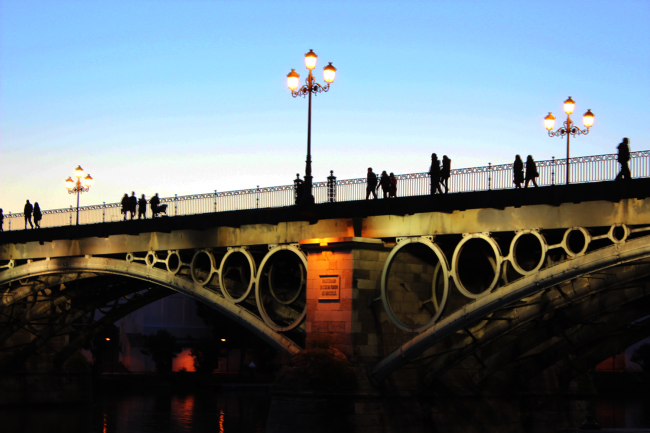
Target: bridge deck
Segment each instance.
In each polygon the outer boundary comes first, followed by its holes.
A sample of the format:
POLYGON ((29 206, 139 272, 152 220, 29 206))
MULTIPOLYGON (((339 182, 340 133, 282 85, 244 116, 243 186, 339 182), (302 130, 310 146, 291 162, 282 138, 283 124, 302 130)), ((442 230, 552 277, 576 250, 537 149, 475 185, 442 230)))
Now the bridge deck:
MULTIPOLYGON (((551 186, 535 188, 453 193, 445 195, 423 196, 317 204, 310 206, 291 206, 276 208, 231 211, 151 219, 48 228, 37 230, 16 230, 0 233, 0 244, 23 244, 29 242, 50 242, 55 240, 97 237, 104 238, 116 235, 127 235, 136 236, 141 233, 169 233, 176 230, 204 230, 216 227, 239 227, 252 224, 267 224, 276 225, 281 222, 305 221, 313 224, 321 220, 341 218, 361 218, 384 215, 405 215, 429 212, 450 213, 472 209, 501 209, 537 205, 547 205, 558 206, 564 203, 577 203, 593 201, 603 201, 617 202, 623 199, 635 198, 644 199, 650 190, 650 179, 642 178, 624 182, 605 182, 551 186)), ((355 227, 355 236, 360 236, 360 223, 359 228, 355 227)))

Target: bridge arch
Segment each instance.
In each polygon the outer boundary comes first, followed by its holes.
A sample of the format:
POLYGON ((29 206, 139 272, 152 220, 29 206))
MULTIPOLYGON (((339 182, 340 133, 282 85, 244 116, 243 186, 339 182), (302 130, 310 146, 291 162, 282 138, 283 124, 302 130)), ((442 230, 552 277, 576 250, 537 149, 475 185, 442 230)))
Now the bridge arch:
POLYGON ((369 375, 372 381, 378 383, 405 364, 413 360, 420 354, 440 341, 499 310, 536 293, 568 281, 609 268, 634 262, 650 256, 650 236, 645 236, 611 245, 573 258, 540 270, 536 274, 525 276, 505 286, 499 288, 479 298, 446 317, 398 348, 371 369, 369 375))
POLYGON ((0 286, 16 281, 28 278, 48 275, 78 273, 105 275, 117 275, 150 282, 187 295, 198 301, 208 305, 247 328, 278 350, 291 354, 297 353, 303 349, 285 336, 272 329, 262 320, 254 314, 238 305, 232 303, 222 296, 198 283, 191 281, 169 271, 150 266, 146 262, 141 264, 135 261, 121 260, 110 258, 85 256, 87 257, 71 257, 33 261, 0 272, 0 286))

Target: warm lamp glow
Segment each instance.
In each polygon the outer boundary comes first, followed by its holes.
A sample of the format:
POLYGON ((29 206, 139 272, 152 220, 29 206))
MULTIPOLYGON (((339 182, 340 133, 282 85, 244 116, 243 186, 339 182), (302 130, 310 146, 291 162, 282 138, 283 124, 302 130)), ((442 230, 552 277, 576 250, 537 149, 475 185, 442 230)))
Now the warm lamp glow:
POLYGON ((74 171, 76 177, 79 178, 83 177, 84 171, 81 167, 80 165, 75 169, 75 173, 74 171))
POLYGON ((93 182, 93 178, 88 174, 84 179, 84 184, 87 188, 88 187, 92 186, 93 182))
POLYGON ((289 74, 287 74, 287 85, 289 89, 293 91, 294 90, 298 88, 299 84, 299 74, 295 72, 295 68, 294 70, 293 68, 289 74))
POLYGON ((310 49, 309 54, 308 52, 305 56, 305 62, 306 66, 308 69, 312 70, 316 67, 317 59, 317 55, 310 49))
POLYGON ((104 338, 107 340, 105 341, 110 341, 110 338, 108 337, 104 338))
POLYGON ((569 114, 569 115, 573 113, 575 105, 575 103, 570 96, 564 103, 564 109, 565 113, 569 114))
POLYGON ((222 342, 226 342, 226 339, 224 338, 221 339, 222 342))
POLYGON ((585 127, 589 128, 593 126, 595 117, 591 110, 589 109, 584 115, 583 119, 583 123, 585 127))
POLYGON ((550 131, 551 130, 553 129, 555 121, 555 117, 553 116, 551 112, 549 112, 549 113, 544 119, 544 124, 546 129, 550 131))
POLYGON ((331 61, 324 69, 324 81, 328 83, 329 84, 333 83, 336 75, 336 68, 332 66, 332 65, 331 61))
POLYGON ((75 183, 71 177, 68 177, 65 182, 65 187, 69 190, 73 188, 75 183))

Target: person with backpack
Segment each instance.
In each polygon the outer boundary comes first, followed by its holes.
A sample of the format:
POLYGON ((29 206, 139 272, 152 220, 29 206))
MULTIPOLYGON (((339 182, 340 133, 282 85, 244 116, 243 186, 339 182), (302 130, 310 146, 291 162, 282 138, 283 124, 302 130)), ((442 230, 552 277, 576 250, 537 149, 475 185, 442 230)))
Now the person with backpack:
POLYGON ((539 177, 539 174, 537 170, 535 161, 533 160, 532 155, 528 155, 527 158, 526 165, 525 184, 524 188, 527 188, 530 181, 532 180, 534 187, 538 187, 536 180, 537 177, 539 177))
POLYGON ((630 159, 629 138, 623 138, 623 141, 617 146, 618 152, 617 160, 621 165, 621 170, 614 180, 627 180, 631 179, 631 174, 628 163, 630 159))

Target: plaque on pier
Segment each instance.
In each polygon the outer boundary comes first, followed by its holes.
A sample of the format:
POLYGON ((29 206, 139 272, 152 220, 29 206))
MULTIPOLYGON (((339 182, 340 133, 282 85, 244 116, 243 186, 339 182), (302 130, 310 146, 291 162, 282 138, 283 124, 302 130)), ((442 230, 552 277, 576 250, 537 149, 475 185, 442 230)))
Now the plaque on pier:
POLYGON ((319 301, 340 301, 340 277, 337 275, 320 275, 319 301))

